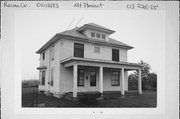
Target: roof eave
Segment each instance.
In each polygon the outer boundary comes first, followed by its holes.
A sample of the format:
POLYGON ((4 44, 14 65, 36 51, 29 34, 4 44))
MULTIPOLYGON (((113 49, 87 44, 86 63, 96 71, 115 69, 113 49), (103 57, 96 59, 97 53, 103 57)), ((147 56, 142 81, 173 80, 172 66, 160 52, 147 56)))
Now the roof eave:
POLYGON ((58 33, 52 37, 52 38, 48 41, 36 52, 38 54, 42 53, 45 49, 47 49, 49 46, 58 40, 59 37, 58 36, 60 35, 58 33), (55 38, 56 38, 56 39, 55 38), (55 40, 54 40, 55 39, 55 40))
POLYGON ((81 32, 82 31, 83 31, 88 28, 93 28, 93 27, 100 30, 104 30, 106 32, 110 34, 113 34, 115 31, 109 29, 97 27, 86 24, 86 25, 83 26, 78 29, 77 31, 81 32))
POLYGON ((76 39, 77 41, 77 38, 79 39, 83 39, 90 42, 97 43, 105 45, 109 45, 119 47, 123 48, 122 47, 128 50, 135 48, 131 46, 127 46, 116 44, 103 42, 96 42, 98 41, 94 42, 96 41, 91 41, 87 38, 82 38, 78 37, 71 36, 62 34, 59 34, 59 37, 63 37, 67 38, 76 39))

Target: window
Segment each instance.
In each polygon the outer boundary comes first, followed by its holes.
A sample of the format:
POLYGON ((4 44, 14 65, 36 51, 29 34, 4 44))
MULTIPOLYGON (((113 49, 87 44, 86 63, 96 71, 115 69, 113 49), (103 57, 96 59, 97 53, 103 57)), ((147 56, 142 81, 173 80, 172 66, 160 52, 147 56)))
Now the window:
POLYGON ((119 71, 113 71, 112 74, 111 82, 112 86, 119 86, 120 85, 119 80, 119 71))
POLYGON ((84 86, 84 70, 82 69, 78 69, 78 82, 77 80, 78 86, 84 86))
POLYGON ((43 54, 43 61, 45 58, 45 52, 43 52, 42 56, 43 54))
POLYGON ((90 72, 90 86, 96 86, 96 72, 94 71, 92 72, 90 72))
POLYGON ((84 44, 74 43, 74 57, 79 57, 83 58, 84 56, 84 44))
POLYGON ((112 61, 119 61, 119 50, 117 49, 112 49, 112 61))
POLYGON ((95 37, 95 33, 93 32, 91 32, 91 37, 95 37))
POLYGON ((44 85, 45 85, 45 71, 42 71, 42 75, 41 84, 44 85))
POLYGON ((54 46, 53 44, 50 50, 51 58, 51 60, 54 60, 54 46))
POLYGON ((94 52, 96 53, 100 53, 100 47, 98 46, 94 46, 94 52))
POLYGON ((97 38, 100 38, 100 34, 98 32, 96 35, 97 38))
POLYGON ((50 85, 53 86, 54 78, 54 69, 51 69, 51 80, 50 85))
POLYGON ((106 39, 106 37, 103 33, 102 35, 102 39, 106 39))

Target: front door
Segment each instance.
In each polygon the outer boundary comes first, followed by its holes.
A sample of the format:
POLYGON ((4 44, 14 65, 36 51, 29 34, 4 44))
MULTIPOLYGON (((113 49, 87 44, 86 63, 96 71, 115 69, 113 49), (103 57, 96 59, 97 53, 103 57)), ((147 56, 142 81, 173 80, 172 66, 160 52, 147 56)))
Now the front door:
POLYGON ((96 71, 90 71, 90 87, 96 87, 96 71))

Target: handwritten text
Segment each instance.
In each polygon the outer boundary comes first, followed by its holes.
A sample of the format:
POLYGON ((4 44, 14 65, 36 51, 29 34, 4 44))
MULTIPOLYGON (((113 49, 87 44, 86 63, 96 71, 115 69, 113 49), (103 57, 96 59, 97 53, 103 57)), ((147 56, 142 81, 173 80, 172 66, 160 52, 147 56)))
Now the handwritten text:
POLYGON ((80 3, 75 3, 74 6, 76 8, 102 8, 104 4, 100 3, 96 4, 90 4, 87 2, 78 2, 80 3))
POLYGON ((131 9, 137 9, 150 10, 156 10, 158 7, 158 5, 150 4, 136 3, 138 4, 131 3, 133 4, 128 4, 127 3, 126 8, 131 9))

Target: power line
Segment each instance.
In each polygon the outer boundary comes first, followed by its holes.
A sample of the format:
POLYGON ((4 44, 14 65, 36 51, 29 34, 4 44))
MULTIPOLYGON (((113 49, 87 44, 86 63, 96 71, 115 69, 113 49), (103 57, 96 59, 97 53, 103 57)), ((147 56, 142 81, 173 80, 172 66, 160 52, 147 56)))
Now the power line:
POLYGON ((66 31, 71 25, 75 19, 75 16, 71 21, 67 28, 66 27, 66 31))
POLYGON ((78 27, 76 26, 80 23, 83 18, 82 16, 81 18, 78 23, 77 23, 75 27, 78 27))

